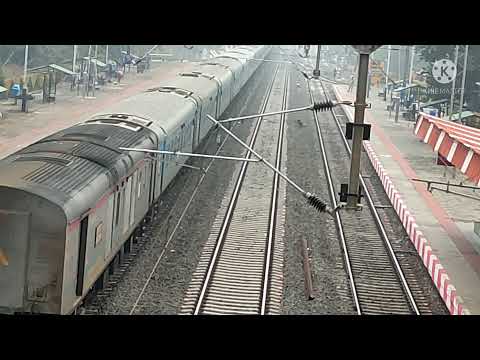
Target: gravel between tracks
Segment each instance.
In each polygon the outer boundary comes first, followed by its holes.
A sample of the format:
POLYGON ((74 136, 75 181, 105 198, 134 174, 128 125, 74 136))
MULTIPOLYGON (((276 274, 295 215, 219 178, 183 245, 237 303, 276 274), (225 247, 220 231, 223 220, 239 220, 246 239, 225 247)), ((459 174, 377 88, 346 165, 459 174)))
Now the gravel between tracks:
MULTIPOLYGON (((355 314, 342 254, 334 221, 330 216, 316 212, 313 208, 307 205, 304 198, 289 185, 287 189, 285 243, 284 314, 355 314), (301 245, 302 237, 307 239, 310 250, 312 277, 315 299, 308 301, 305 294, 305 282, 303 274, 302 249, 301 245)), ((316 131, 313 113, 307 111, 287 115, 287 145, 287 175, 307 191, 314 192, 325 201, 330 203, 327 190, 318 137, 316 131)), ((307 105, 309 101, 307 84, 305 78, 296 71, 293 71, 290 92, 289 108, 299 107, 307 105)))

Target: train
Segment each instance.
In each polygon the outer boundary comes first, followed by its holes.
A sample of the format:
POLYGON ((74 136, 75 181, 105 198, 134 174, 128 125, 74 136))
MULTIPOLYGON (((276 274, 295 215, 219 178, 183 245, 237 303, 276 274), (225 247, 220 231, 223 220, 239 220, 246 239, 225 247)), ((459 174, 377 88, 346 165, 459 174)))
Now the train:
POLYGON ((74 314, 93 287, 101 280, 120 253, 130 246, 133 238, 145 219, 158 204, 162 194, 175 177, 188 158, 174 158, 170 155, 154 155, 131 151, 121 151, 120 147, 189 152, 195 152, 213 126, 206 114, 219 118, 268 54, 271 46, 238 46, 208 60, 192 64, 188 70, 113 105, 77 124, 48 136, 0 160, 0 313, 74 314))

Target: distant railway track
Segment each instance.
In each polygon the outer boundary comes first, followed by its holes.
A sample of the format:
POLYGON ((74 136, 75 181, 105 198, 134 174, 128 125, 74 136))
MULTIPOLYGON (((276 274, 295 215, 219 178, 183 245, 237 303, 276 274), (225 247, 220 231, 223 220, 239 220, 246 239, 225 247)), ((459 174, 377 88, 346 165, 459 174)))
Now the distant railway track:
MULTIPOLYGON (((249 167, 245 162, 238 172, 235 182, 231 182, 232 196, 224 199, 183 302, 180 314, 279 314, 282 295, 283 257, 283 243, 275 240, 282 237, 283 214, 279 209, 279 198, 281 203, 285 195, 279 186, 279 178, 261 166, 249 167), (264 185, 271 181, 271 186, 264 185)), ((264 119, 259 116, 248 145, 264 153, 269 160, 280 166, 282 158, 285 117, 283 115, 272 119, 264 119)), ((289 76, 286 68, 283 82, 278 76, 278 65, 262 108, 262 113, 273 106, 272 101, 276 96, 275 92, 282 91, 282 110, 287 107, 289 76), (284 84, 280 87, 274 87, 276 80, 284 84)), ((249 150, 244 157, 250 158, 252 154, 249 150)))
MULTIPOLYGON (((387 208, 391 204, 380 203, 377 193, 371 184, 367 185, 366 177, 361 176, 360 180, 363 194, 368 206, 361 211, 345 211, 337 212, 335 219, 345 262, 345 266, 349 279, 352 297, 357 314, 419 314, 429 312, 429 302, 420 295, 421 289, 415 286, 415 278, 411 272, 406 273, 411 281, 407 281, 406 274, 401 266, 398 258, 400 254, 394 250, 390 236, 386 229, 386 218, 379 213, 379 209, 387 208), (414 296, 411 284, 417 290, 419 302, 414 296)), ((340 122, 336 113, 332 110, 330 115, 326 113, 322 115, 325 121, 320 122, 319 116, 314 112, 315 122, 321 150, 331 200, 334 206, 337 205, 335 188, 332 180, 347 179, 349 174, 342 158, 349 160, 351 155, 350 146, 343 132, 340 122), (331 155, 335 151, 335 161, 329 161, 329 150, 331 155), (343 144, 344 150, 339 152, 339 143, 343 144)), ((319 96, 322 92, 326 101, 329 97, 324 84, 320 79, 319 96)), ((310 97, 313 103, 314 95, 309 86, 310 97)))

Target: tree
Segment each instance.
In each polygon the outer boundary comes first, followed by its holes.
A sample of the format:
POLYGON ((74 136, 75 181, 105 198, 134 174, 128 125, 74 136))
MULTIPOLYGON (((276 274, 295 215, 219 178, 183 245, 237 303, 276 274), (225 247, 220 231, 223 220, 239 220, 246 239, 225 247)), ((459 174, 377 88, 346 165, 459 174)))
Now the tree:
MULTIPOLYGON (((436 81, 431 74, 432 68, 435 61, 446 58, 454 62, 455 52, 455 45, 422 45, 417 47, 420 56, 426 63, 424 70, 430 74, 427 78, 427 82, 432 88, 439 89, 439 93, 430 95, 431 100, 443 99, 446 97, 450 97, 452 84, 441 84, 436 81)), ((480 46, 474 45, 469 47, 464 98, 470 110, 474 111, 478 111, 480 107, 479 87, 475 83, 480 81, 480 46)), ((461 73, 457 73, 457 87, 461 84, 460 80, 462 75, 461 73)), ((463 58, 459 58, 459 68, 463 68, 463 58)), ((463 46, 461 47, 462 52, 459 54, 463 54, 463 46)))

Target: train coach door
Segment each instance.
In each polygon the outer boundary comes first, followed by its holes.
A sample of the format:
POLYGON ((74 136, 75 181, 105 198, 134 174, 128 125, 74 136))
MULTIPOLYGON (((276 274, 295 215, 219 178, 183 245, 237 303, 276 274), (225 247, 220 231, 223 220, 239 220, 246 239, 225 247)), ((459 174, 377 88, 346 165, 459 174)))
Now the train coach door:
POLYGON ((196 119, 196 146, 198 147, 200 143, 201 139, 201 130, 203 114, 203 109, 204 103, 203 105, 203 101, 199 96, 199 102, 198 100, 199 106, 199 110, 198 115, 196 119))
POLYGON ((88 230, 88 220, 89 216, 88 215, 82 219, 80 225, 80 232, 79 247, 78 258, 77 271, 76 294, 78 296, 82 296, 83 292, 84 284, 84 278, 86 258, 86 253, 88 230))
POLYGON ((193 130, 192 131, 192 154, 198 145, 197 142, 197 131, 198 124, 197 126, 199 119, 198 112, 196 112, 193 120, 192 123, 193 130))
POLYGON ((0 209, 0 307, 13 308, 19 308, 23 306, 23 301, 25 294, 25 283, 27 270, 28 248, 29 230, 30 214, 25 212, 5 211, 0 209))
POLYGON ((147 162, 146 168, 147 168, 146 174, 149 173, 150 175, 149 199, 149 206, 153 203, 154 199, 154 194, 156 182, 156 161, 149 161, 151 162, 147 162))
POLYGON ((108 199, 107 210, 107 214, 111 214, 112 218, 112 226, 108 228, 107 226, 106 235, 105 250, 105 254, 104 259, 107 259, 110 255, 112 247, 113 229, 114 213, 115 197, 115 193, 108 199))
POLYGON ((118 185, 113 195, 114 196, 113 207, 112 225, 110 245, 110 253, 112 250, 115 246, 116 240, 119 236, 119 227, 121 207, 121 189, 118 185))

